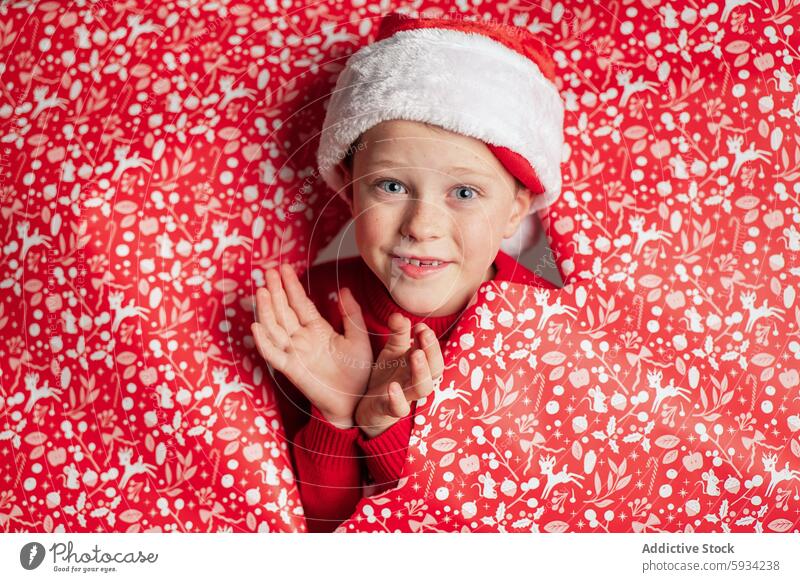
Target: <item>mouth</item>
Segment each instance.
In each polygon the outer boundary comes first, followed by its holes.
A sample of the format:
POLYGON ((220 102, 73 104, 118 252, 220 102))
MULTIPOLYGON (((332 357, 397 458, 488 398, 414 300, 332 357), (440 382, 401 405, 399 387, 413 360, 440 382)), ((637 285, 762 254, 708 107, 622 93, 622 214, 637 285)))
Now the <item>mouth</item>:
POLYGON ((409 256, 404 256, 392 254, 392 265, 398 268, 405 274, 414 278, 419 278, 428 276, 442 271, 452 262, 433 257, 409 256))

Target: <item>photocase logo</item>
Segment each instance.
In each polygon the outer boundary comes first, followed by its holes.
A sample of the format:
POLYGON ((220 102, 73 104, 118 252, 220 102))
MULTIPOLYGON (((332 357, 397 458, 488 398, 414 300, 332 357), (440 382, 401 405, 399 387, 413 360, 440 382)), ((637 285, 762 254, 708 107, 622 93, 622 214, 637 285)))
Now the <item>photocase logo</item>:
POLYGON ((27 570, 33 570, 40 566, 44 559, 45 555, 45 549, 43 545, 37 542, 30 542, 23 546, 20 553, 20 562, 23 568, 27 570))

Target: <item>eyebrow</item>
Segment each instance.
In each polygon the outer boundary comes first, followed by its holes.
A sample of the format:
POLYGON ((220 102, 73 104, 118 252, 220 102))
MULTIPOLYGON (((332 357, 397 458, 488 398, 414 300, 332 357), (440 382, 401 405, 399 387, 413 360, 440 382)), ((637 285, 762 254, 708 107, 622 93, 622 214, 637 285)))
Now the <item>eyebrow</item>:
MULTIPOLYGON (((465 166, 452 166, 445 169, 444 172, 449 172, 463 174, 467 174, 480 177, 489 178, 494 178, 491 174, 465 166)), ((410 165, 401 161, 385 159, 377 159, 379 160, 370 161, 365 165, 369 168, 377 166, 385 167, 386 166, 390 167, 394 166, 409 167, 410 165)))
POLYGON ((469 174, 489 178, 495 177, 490 174, 473 168, 460 166, 452 166, 446 170, 455 173, 469 174))

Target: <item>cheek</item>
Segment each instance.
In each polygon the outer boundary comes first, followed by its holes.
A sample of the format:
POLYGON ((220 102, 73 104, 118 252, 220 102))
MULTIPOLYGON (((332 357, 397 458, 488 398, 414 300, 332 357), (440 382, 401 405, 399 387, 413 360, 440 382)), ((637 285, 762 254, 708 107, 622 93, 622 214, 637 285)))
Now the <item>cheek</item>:
POLYGON ((395 232, 396 226, 393 221, 392 214, 383 208, 376 206, 365 210, 356 216, 355 221, 355 234, 359 245, 370 246, 385 242, 395 232))
POLYGON ((494 258, 502 240, 505 223, 500 209, 486 206, 484 210, 476 213, 467 220, 459 221, 460 234, 454 233, 454 236, 459 236, 457 243, 461 248, 461 253, 465 260, 464 275, 472 278, 476 277, 482 279, 488 267, 494 258))
POLYGON ((477 255, 489 254, 492 248, 499 245, 501 239, 504 224, 494 208, 486 207, 484 210, 472 213, 469 217, 463 217, 455 223, 453 235, 457 242, 461 246, 473 256, 477 255))

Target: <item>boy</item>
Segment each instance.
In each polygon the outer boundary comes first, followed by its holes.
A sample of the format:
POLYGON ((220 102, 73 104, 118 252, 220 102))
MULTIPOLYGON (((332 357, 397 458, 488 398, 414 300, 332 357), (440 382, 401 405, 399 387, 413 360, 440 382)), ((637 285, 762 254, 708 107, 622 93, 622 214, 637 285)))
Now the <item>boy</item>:
POLYGON ((288 264, 267 273, 267 288, 256 293, 258 322, 251 326, 259 352, 289 382, 278 382, 287 392, 278 396, 310 531, 330 531, 351 514, 362 495, 363 473, 367 472, 380 490, 394 485, 402 472, 416 402, 432 393, 445 370, 441 346, 482 282, 497 279, 555 288, 501 251, 531 212, 550 203, 559 194, 563 107, 553 81, 552 62, 528 31, 502 25, 440 19, 415 19, 392 13, 383 19, 376 42, 354 53, 341 73, 328 108, 318 154, 321 176, 344 198, 353 214, 359 257, 316 266, 308 272, 309 286, 305 289, 288 264))

